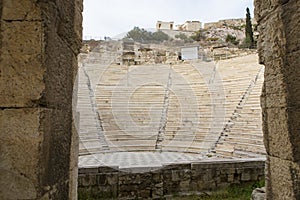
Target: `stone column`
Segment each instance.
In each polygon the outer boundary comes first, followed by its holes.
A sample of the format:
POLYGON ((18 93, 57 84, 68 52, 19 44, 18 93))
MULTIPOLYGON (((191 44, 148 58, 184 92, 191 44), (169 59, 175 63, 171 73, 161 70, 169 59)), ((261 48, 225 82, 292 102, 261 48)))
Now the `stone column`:
POLYGON ((0 5, 0 100, 0 185, 0 199, 76 199, 76 186, 77 154, 76 154, 78 139, 76 131, 72 131, 72 96, 74 80, 77 70, 77 56, 81 43, 81 22, 82 0, 55 0, 51 1, 43 0, 1 0, 0 5))
POLYGON ((255 16, 258 22, 258 29, 260 33, 258 44, 260 63, 265 65, 265 82, 261 102, 263 110, 263 121, 264 141, 267 152, 266 181, 267 193, 267 199, 273 200, 282 199, 300 199, 300 41, 300 0, 255 0, 255 16))

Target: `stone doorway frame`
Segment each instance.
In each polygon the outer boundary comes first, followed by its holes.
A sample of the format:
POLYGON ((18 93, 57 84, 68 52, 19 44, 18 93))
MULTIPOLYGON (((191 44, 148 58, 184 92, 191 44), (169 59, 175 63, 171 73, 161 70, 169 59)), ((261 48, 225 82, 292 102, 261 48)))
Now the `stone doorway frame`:
MULTIPOLYGON (((77 55, 81 46, 83 0, 48 1, 44 0, 2 0, 0 4, 0 51, 0 75, 1 79, 0 94, 0 115, 1 159, 0 194, 2 198, 53 199, 76 199, 76 189, 78 138, 72 123, 72 90, 77 68, 77 55)), ((255 0, 255 14, 260 34, 258 48, 260 59, 260 63, 265 65, 265 81, 261 102, 263 109, 264 140, 267 151, 266 175, 267 191, 267 199, 300 199, 300 105, 299 79, 300 75, 299 62, 300 52, 299 38, 300 2, 296 0, 255 0)))

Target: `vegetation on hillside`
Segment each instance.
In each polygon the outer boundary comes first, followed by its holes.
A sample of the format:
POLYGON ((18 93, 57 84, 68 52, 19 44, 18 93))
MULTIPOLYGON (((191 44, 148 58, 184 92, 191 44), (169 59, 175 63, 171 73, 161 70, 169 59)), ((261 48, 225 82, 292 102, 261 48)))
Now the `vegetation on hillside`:
POLYGON ((203 31, 204 30, 199 29, 201 30, 199 30, 195 32, 194 32, 189 38, 186 34, 182 33, 175 35, 176 40, 177 39, 180 39, 187 43, 191 43, 195 41, 201 41, 206 39, 205 35, 203 31))
POLYGON ((193 39, 189 37, 185 34, 183 33, 182 33, 175 35, 176 40, 177 39, 180 39, 187 43, 195 41, 193 39))
POLYGON ((201 30, 201 29, 197 31, 193 33, 193 34, 190 38, 194 40, 195 41, 199 41, 207 39, 206 38, 204 33, 203 30, 201 30))
POLYGON ((236 38, 236 37, 230 34, 227 34, 226 38, 226 42, 230 43, 234 45, 238 45, 239 43, 239 42, 236 38))
POLYGON ((158 43, 166 41, 172 41, 173 43, 177 42, 186 43, 192 43, 196 41, 202 44, 212 45, 213 44, 231 45, 237 46, 240 48, 248 48, 252 49, 256 47, 256 41, 254 40, 253 27, 255 31, 256 26, 252 27, 250 11, 249 8, 246 8, 246 24, 242 23, 242 24, 231 25, 221 28, 210 29, 206 30, 207 29, 201 29, 195 32, 190 36, 189 36, 183 32, 179 32, 174 38, 171 37, 167 34, 161 31, 153 32, 148 31, 142 28, 137 27, 137 26, 130 30, 124 38, 131 39, 136 42, 145 43, 158 43))
POLYGON ((143 43, 154 42, 161 42, 166 41, 170 39, 169 36, 161 31, 158 31, 153 33, 146 30, 142 28, 141 30, 139 27, 134 27, 133 29, 129 31, 125 37, 127 39, 131 39, 137 42, 143 43))

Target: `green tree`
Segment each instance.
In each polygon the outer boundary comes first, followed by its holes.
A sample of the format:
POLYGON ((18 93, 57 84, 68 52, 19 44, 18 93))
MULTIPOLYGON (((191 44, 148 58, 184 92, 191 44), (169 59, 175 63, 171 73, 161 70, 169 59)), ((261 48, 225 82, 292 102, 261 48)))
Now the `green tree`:
POLYGON ((195 41, 198 41, 205 40, 205 36, 202 30, 201 29, 193 33, 193 35, 189 37, 195 41))
POLYGON ((175 34, 175 38, 180 39, 187 43, 189 42, 193 42, 193 39, 190 38, 185 35, 186 34, 181 33, 176 35, 175 34))
POLYGON ((139 27, 135 27, 130 31, 128 32, 125 38, 129 38, 133 39, 133 40, 138 42, 142 42, 148 39, 149 35, 149 34, 146 33, 146 30, 142 29, 139 28, 139 27))
POLYGON ((236 41, 236 37, 230 34, 227 34, 226 41, 227 42, 229 42, 233 44, 234 45, 238 45, 239 43, 239 42, 237 39, 236 41))
POLYGON ((246 9, 246 20, 245 35, 246 37, 244 41, 244 46, 247 48, 254 48, 255 44, 253 36, 253 32, 252 27, 250 11, 248 7, 246 9))
POLYGON ((134 27, 133 29, 129 31, 125 37, 126 38, 130 38, 135 41, 138 42, 144 43, 151 42, 161 42, 169 39, 169 36, 161 31, 155 32, 154 33, 147 31, 144 29, 143 28, 141 29, 138 27, 134 27))
POLYGON ((160 42, 169 40, 169 36, 163 32, 161 31, 156 31, 158 32, 154 32, 152 35, 152 40, 160 42))

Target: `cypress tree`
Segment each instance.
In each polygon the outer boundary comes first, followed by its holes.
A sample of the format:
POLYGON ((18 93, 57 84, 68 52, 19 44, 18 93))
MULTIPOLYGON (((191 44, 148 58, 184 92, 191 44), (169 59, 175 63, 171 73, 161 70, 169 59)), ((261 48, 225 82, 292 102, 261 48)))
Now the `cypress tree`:
POLYGON ((246 19, 245 36, 246 36, 245 41, 245 46, 249 48, 254 48, 254 44, 255 44, 254 42, 252 26, 250 12, 249 8, 247 6, 246 11, 246 19))

